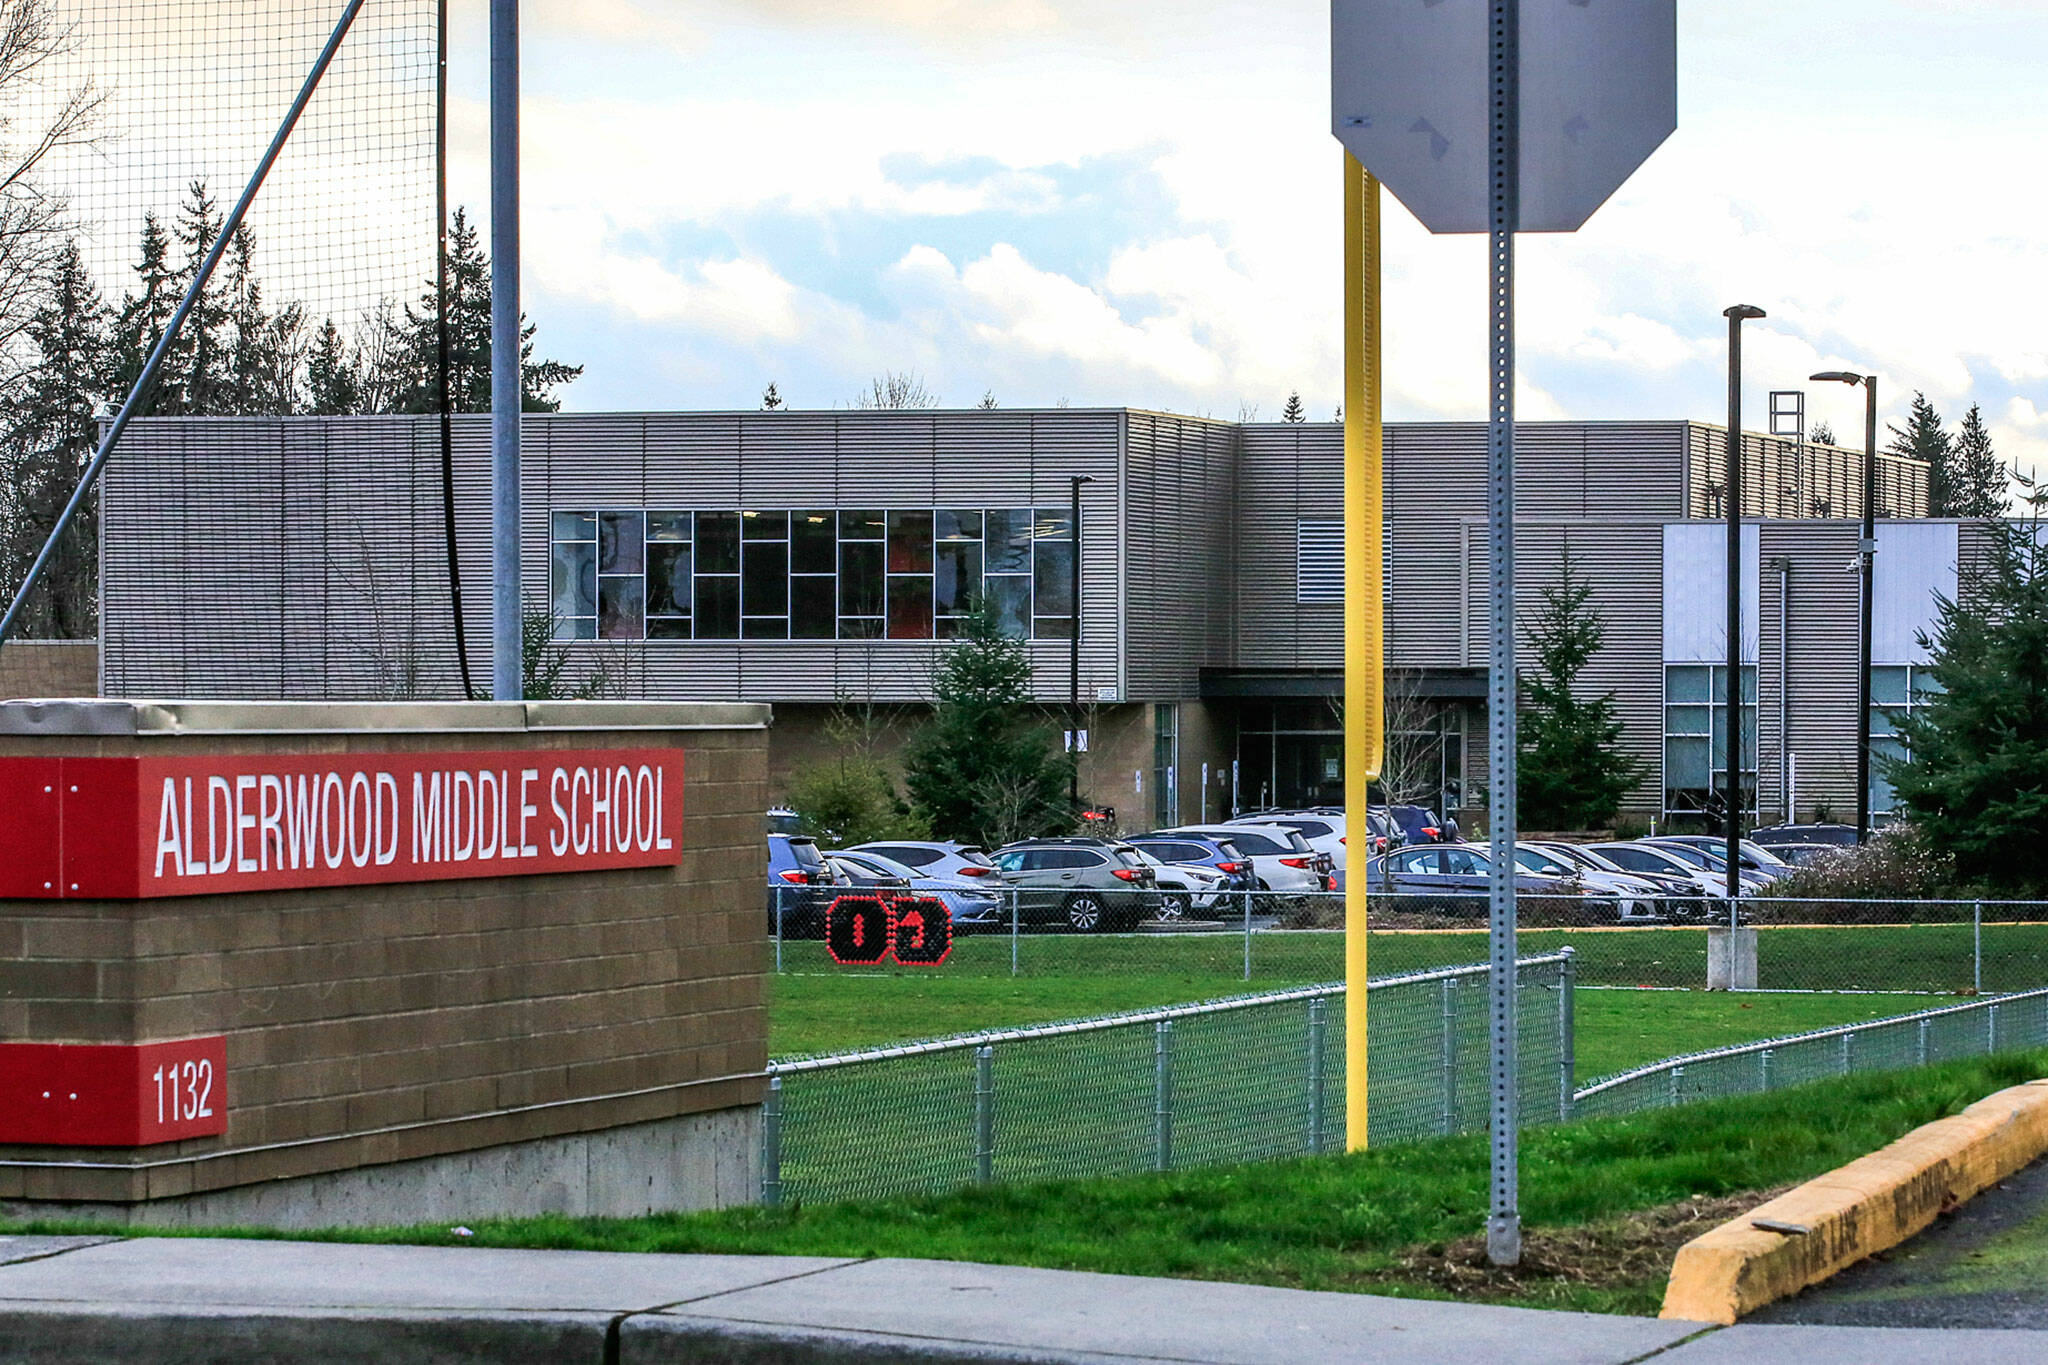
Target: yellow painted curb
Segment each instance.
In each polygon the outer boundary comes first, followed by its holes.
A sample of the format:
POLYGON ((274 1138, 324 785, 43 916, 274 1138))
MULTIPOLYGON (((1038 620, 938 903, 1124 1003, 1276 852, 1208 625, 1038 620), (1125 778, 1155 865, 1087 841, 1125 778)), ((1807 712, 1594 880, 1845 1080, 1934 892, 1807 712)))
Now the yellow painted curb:
POLYGON ((1954 1116, 1920 1127, 1884 1148, 1791 1191, 1693 1240, 1678 1251, 1660 1317, 1730 1325, 1749 1312, 1828 1278, 1848 1266, 1902 1242, 1930 1224, 1938 1214, 1966 1200, 2048 1152, 2048 1080, 2039 1080, 1997 1092, 1954 1116), (1759 1221, 1777 1225, 1779 1231, 1757 1227, 1759 1221))

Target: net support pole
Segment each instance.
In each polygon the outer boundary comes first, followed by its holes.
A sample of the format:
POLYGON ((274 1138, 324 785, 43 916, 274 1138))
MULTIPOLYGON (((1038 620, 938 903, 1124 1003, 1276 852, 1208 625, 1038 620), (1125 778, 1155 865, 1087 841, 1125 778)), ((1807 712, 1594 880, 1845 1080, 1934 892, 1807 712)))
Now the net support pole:
POLYGON ((1359 868, 1347 870, 1345 898, 1345 1051, 1346 1149, 1356 1151, 1368 1145, 1368 878, 1364 863, 1372 851, 1368 810, 1370 782, 1378 776, 1384 760, 1382 524, 1381 280, 1380 185, 1348 152, 1344 157, 1345 264, 1345 708, 1345 807, 1350 828, 1362 831, 1359 868))
POLYGON ((492 697, 499 701, 523 700, 519 546, 522 378, 520 326, 519 58, 518 35, 518 0, 490 0, 492 387, 492 697))
POLYGON ((1496 1266, 1516 1266, 1521 1256, 1518 1181, 1519 1104, 1516 864, 1518 746, 1514 551, 1515 381, 1514 240, 1519 218, 1519 0, 1490 0, 1491 101, 1489 211, 1490 310, 1489 517, 1489 692, 1490 776, 1489 979, 1491 1042, 1491 1210, 1487 1225, 1487 1257, 1496 1266))
POLYGON ((116 417, 103 433, 98 447, 0 622, 0 645, 9 638, 62 539, 96 485, 109 458, 131 421, 148 407, 154 395, 166 356, 247 214, 366 1, 350 0, 267 148, 152 351, 116 417))

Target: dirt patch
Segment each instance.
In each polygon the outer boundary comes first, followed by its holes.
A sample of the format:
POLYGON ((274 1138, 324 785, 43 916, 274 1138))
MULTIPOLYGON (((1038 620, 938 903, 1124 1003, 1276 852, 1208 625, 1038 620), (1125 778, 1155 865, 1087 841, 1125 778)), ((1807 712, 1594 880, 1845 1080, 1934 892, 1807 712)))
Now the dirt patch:
POLYGON ((1464 1299, 1543 1299, 1564 1285, 1614 1290, 1654 1288, 1660 1294, 1677 1249, 1688 1241, 1794 1187, 1690 1200, 1638 1212, 1613 1221, 1561 1229, 1525 1228, 1521 1264, 1507 1270, 1488 1263, 1484 1235, 1414 1248, 1385 1273, 1386 1280, 1426 1285, 1464 1299))

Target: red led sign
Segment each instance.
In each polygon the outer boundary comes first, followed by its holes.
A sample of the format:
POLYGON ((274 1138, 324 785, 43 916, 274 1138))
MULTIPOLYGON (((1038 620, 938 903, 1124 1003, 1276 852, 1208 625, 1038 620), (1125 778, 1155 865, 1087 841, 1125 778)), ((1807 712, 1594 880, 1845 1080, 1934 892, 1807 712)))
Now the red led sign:
POLYGON ((0 1144, 135 1147, 226 1133, 225 1038, 212 1037, 134 1045, 0 1044, 0 1144))
POLYGON ((675 865, 681 858, 683 756, 668 748, 385 754, 0 759, 0 881, 0 897, 134 899, 675 865))

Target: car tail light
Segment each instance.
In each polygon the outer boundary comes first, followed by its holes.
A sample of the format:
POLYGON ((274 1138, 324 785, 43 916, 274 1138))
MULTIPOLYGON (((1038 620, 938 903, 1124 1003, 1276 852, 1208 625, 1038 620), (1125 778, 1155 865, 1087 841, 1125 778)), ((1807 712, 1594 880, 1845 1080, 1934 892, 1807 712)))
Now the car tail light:
POLYGON ((803 869, 782 870, 778 875, 787 882, 794 884, 806 884, 809 880, 809 874, 803 869))
POLYGON ((1375 839, 1375 847, 1376 851, 1384 853, 1388 850, 1390 841, 1386 837, 1382 836, 1375 839))
POLYGON ((1233 861, 1215 863, 1216 870, 1227 874, 1235 874, 1241 872, 1244 867, 1244 863, 1233 861))
POLYGON ((1441 833, 1440 828, 1424 826, 1422 829, 1422 833, 1431 839, 1435 839, 1439 838, 1441 833))
POLYGON ((1119 879, 1128 882, 1140 881, 1141 875, 1137 870, 1125 868, 1113 869, 1113 875, 1119 879))
POLYGON ((1334 892, 1337 890, 1336 881, 1333 875, 1326 875, 1324 878, 1324 890, 1327 892, 1334 892))
POLYGON ((1340 836, 1339 841, 1341 845, 1348 845, 1348 836, 1340 836))
POLYGON ((972 877, 977 877, 989 875, 993 869, 976 865, 964 866, 958 870, 958 875, 972 877))
POLYGON ((1300 869, 1307 869, 1310 865, 1310 859, 1294 857, 1278 859, 1283 866, 1300 869))

